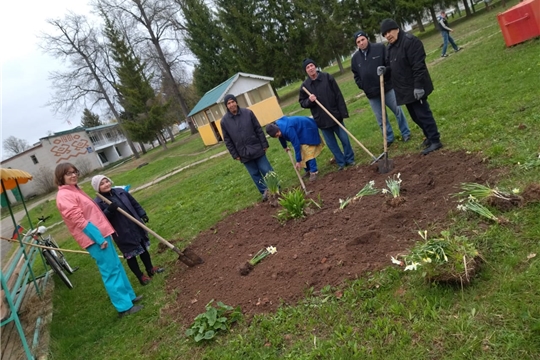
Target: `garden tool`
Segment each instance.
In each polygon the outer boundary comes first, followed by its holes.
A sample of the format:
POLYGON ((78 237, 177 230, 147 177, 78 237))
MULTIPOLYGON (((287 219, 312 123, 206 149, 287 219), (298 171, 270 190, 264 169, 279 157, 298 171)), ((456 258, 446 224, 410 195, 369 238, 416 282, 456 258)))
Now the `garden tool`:
MULTIPOLYGON (((168 247, 179 255, 178 259, 189 267, 204 263, 203 259, 197 255, 191 250, 187 248, 182 251, 149 228, 143 223, 135 218, 119 207, 116 209, 130 220, 151 234, 155 237, 162 243, 168 247)), ((101 194, 97 193, 96 195, 107 204, 111 204, 111 202, 101 194)))
POLYGON ((286 151, 288 154, 294 169, 297 175, 301 185, 301 186, 307 196, 308 192, 300 174, 298 170, 295 165, 295 162, 290 151, 286 151))
MULTIPOLYGON (((338 125, 355 141, 356 141, 359 146, 369 155, 371 156, 372 160, 373 160, 371 164, 373 164, 379 160, 383 155, 376 157, 355 137, 330 113, 318 100, 314 100, 336 123, 338 125)), ((307 90, 306 86, 301 88, 309 95, 311 95, 311 93, 307 90)))
POLYGON ((393 160, 389 159, 388 156, 387 132, 386 125, 386 110, 385 101, 384 78, 384 74, 380 74, 380 79, 381 104, 382 108, 382 119, 383 141, 383 153, 377 158, 383 160, 378 162, 378 167, 379 173, 387 173, 393 169, 393 160))

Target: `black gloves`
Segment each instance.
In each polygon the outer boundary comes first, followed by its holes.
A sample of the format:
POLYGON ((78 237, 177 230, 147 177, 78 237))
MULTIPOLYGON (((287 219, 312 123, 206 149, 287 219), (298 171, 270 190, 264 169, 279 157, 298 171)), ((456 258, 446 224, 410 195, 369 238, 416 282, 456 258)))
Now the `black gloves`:
POLYGON ((113 202, 111 202, 107 208, 108 211, 112 213, 112 212, 117 211, 118 207, 118 205, 117 205, 113 202))
POLYGON ((144 223, 148 223, 149 221, 149 219, 147 215, 146 214, 142 216, 141 217, 141 218, 144 223))

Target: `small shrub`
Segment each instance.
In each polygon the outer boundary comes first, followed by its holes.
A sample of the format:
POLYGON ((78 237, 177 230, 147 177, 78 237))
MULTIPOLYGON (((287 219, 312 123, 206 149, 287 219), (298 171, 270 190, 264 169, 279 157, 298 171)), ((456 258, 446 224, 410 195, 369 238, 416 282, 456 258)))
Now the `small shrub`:
POLYGON ((302 190, 297 188, 290 191, 284 194, 283 193, 283 197, 279 199, 279 204, 284 208, 279 211, 277 215, 277 219, 282 223, 283 223, 290 219, 294 219, 303 218, 305 215, 305 208, 307 203, 304 194, 302 190))
POLYGON ((241 318, 241 311, 239 307, 234 308, 221 302, 217 302, 217 307, 212 306, 213 300, 211 300, 206 306, 206 312, 198 315, 195 319, 193 324, 185 332, 186 336, 191 337, 197 342, 204 340, 210 340, 214 338, 218 331, 227 331, 230 327, 231 324, 237 321, 241 318))

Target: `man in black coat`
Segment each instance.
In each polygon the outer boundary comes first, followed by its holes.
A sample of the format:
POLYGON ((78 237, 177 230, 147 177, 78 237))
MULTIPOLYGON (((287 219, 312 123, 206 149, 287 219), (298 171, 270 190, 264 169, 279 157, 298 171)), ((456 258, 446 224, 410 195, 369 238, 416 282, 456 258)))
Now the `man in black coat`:
POLYGON ((314 61, 306 58, 303 62, 303 67, 309 77, 303 83, 299 95, 299 102, 302 108, 309 108, 318 127, 322 131, 323 137, 328 147, 333 154, 336 163, 341 171, 346 166, 354 165, 354 154, 347 133, 314 101, 317 100, 344 126, 343 119, 349 117, 345 101, 340 89, 335 80, 330 74, 323 72, 319 72, 314 61), (336 137, 341 141, 343 152, 339 147, 336 137), (303 89, 304 86, 312 95, 308 95, 303 89))
MULTIPOLYGON (((377 67, 386 65, 386 47, 381 43, 370 43, 367 34, 361 30, 354 34, 355 41, 359 50, 353 56, 351 62, 351 70, 354 75, 354 79, 359 89, 363 90, 376 117, 377 121, 382 131, 382 108, 380 78, 377 74, 377 67)), ((384 76, 385 105, 393 112, 396 117, 402 138, 404 142, 410 140, 410 130, 407 121, 401 107, 397 105, 396 96, 393 90, 389 73, 384 76)), ((386 112, 386 131, 387 143, 391 144, 395 139, 393 130, 386 112)))
POLYGON ((422 42, 416 37, 401 30, 396 22, 391 19, 386 19, 381 22, 381 33, 389 42, 387 50, 387 67, 380 66, 377 70, 378 75, 383 74, 387 71, 391 70, 391 77, 398 105, 405 104, 412 119, 422 130, 425 137, 422 154, 426 155, 433 151, 440 149, 442 145, 436 122, 431 111, 427 98, 433 90, 433 85, 425 61, 426 54, 422 42))
POLYGON ((223 117, 221 121, 221 127, 225 144, 233 159, 237 160, 244 164, 257 188, 262 195, 262 200, 266 201, 268 197, 268 191, 264 181, 264 176, 273 169, 266 156, 266 152, 269 146, 268 142, 259 122, 254 113, 248 109, 239 107, 235 96, 231 94, 227 94, 224 99, 224 103, 227 108, 227 112, 223 117))

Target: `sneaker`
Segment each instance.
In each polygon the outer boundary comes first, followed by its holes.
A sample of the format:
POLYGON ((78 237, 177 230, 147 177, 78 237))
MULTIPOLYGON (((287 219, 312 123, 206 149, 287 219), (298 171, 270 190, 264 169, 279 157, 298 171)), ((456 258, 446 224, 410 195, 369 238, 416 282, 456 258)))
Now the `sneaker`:
POLYGON ((403 142, 407 142, 411 139, 411 135, 407 135, 409 136, 403 136, 402 140, 403 142))
POLYGON ((338 171, 342 171, 344 168, 344 166, 338 166, 338 171))
POLYGON ((132 300, 133 305, 134 304, 142 300, 143 296, 144 295, 140 295, 138 296, 132 300))
POLYGON ((156 266, 154 266, 149 272, 148 270, 148 275, 151 277, 156 274, 164 272, 165 270, 164 268, 156 266))
POLYGON ((133 314, 141 310, 144 306, 142 305, 134 305, 128 310, 121 312, 119 312, 119 317, 123 317, 128 315, 133 314))
POLYGON ((426 155, 443 147, 442 143, 441 142, 437 142, 435 143, 431 143, 430 146, 423 150, 422 153, 424 155, 426 155))
POLYGON ((144 286, 148 284, 151 280, 151 278, 143 274, 139 279, 140 284, 144 286))
POLYGON ((459 47, 454 51, 457 52, 461 50, 463 49, 460 47, 459 47))
POLYGON ((448 54, 444 54, 440 56, 442 57, 445 58, 443 57, 448 57, 448 54))
POLYGON ((354 160, 353 162, 347 163, 346 165, 347 167, 352 166, 356 165, 355 164, 354 160))
POLYGON ((309 181, 313 182, 314 181, 318 178, 317 177, 318 172, 314 172, 312 173, 311 173, 309 177, 309 181))
POLYGON ((264 191, 262 195, 262 201, 265 202, 268 200, 268 189, 264 190, 264 191))

